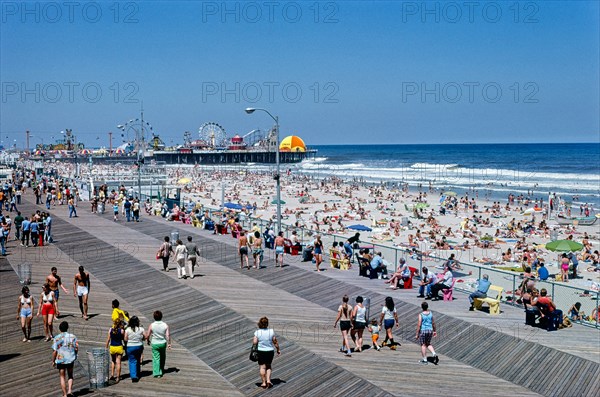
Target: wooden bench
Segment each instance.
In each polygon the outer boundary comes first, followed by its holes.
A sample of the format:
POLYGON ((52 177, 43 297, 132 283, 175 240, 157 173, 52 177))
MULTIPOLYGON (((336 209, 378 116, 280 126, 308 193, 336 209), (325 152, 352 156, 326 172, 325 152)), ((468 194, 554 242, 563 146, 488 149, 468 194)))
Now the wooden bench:
POLYGON ((342 270, 348 270, 349 268, 349 259, 340 259, 340 253, 335 251, 334 249, 329 249, 329 254, 331 267, 334 268, 338 268, 342 270))
POLYGON ((488 293, 489 296, 485 298, 474 298, 474 307, 479 311, 484 303, 489 304, 490 314, 495 315, 500 314, 500 301, 503 290, 503 288, 492 284, 489 288, 488 293))

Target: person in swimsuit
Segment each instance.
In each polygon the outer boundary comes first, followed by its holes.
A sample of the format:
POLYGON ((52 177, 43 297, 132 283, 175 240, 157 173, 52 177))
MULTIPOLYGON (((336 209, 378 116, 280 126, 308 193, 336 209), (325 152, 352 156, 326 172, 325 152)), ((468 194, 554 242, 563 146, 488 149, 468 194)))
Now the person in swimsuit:
POLYGON ((22 294, 19 298, 18 303, 17 315, 17 319, 20 319, 22 331, 24 335, 22 342, 30 342, 32 315, 34 308, 34 301, 30 294, 29 288, 25 285, 22 289, 22 294))
POLYGON ((238 242, 238 247, 240 258, 240 268, 243 269, 244 267, 244 262, 247 269, 249 269, 248 249, 249 243, 244 231, 241 231, 239 235, 238 242))
POLYGON ((567 282, 568 282, 569 264, 569 259, 566 253, 563 253, 561 259, 561 269, 562 281, 567 282))
POLYGON ((77 296, 79 301, 79 306, 82 316, 86 320, 88 320, 88 295, 91 287, 90 284, 90 278, 89 273, 85 272, 83 266, 79 266, 79 272, 75 275, 74 280, 73 288, 74 296, 77 296))
POLYGON ((254 239, 252 243, 252 252, 254 260, 254 268, 259 270, 261 261, 261 257, 263 253, 262 244, 262 239, 260 236, 260 232, 256 231, 254 234, 254 239))
POLYGON ((51 270, 51 274, 46 277, 46 283, 49 284, 50 288, 54 294, 55 305, 56 309, 56 315, 57 319, 60 314, 58 307, 59 295, 60 292, 58 287, 62 288, 65 293, 69 292, 62 283, 61 278, 57 273, 57 268, 52 266, 51 270))
POLYGON ((366 309, 363 303, 363 297, 359 295, 356 299, 356 304, 353 308, 351 318, 353 322, 353 327, 351 333, 351 337, 355 344, 355 352, 362 352, 363 332, 367 325, 366 313, 366 309), (358 333, 358 339, 356 336, 358 333))
POLYGON ((313 243, 314 250, 314 254, 317 272, 318 272, 322 271, 318 268, 322 262, 322 260, 323 244, 321 240, 321 236, 317 234, 315 239, 313 243))
POLYGON ((276 256, 276 267, 283 267, 284 247, 284 242, 283 233, 284 232, 280 231, 274 241, 276 256))
POLYGON ((340 329, 342 334, 342 347, 340 348, 340 352, 346 352, 346 356, 351 357, 351 350, 349 344, 348 337, 348 333, 351 328, 351 320, 352 306, 348 305, 349 298, 346 294, 342 299, 342 303, 338 309, 338 314, 336 319, 334 323, 334 328, 336 328, 339 321, 340 325, 340 329))
POLYGON ((56 310, 55 304, 54 293, 50 289, 50 287, 47 283, 42 286, 41 300, 42 304, 38 308, 37 316, 39 317, 40 313, 42 314, 44 323, 44 330, 46 337, 45 342, 52 340, 53 336, 53 321, 56 310))

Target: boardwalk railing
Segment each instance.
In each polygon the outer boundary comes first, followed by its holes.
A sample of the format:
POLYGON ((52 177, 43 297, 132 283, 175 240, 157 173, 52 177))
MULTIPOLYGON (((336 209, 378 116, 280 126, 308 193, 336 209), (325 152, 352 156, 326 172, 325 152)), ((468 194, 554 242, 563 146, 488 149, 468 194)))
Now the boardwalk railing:
MULTIPOLYGON (((363 237, 359 246, 381 253, 388 266, 388 271, 392 272, 396 270, 400 258, 404 258, 410 267, 418 268, 420 274, 424 266, 436 273, 443 273, 443 265, 448 259, 435 254, 455 254, 455 258, 459 264, 461 269, 453 271, 456 281, 454 289, 469 294, 475 290, 477 280, 487 273, 492 284, 500 286, 504 289, 504 298, 503 303, 515 306, 522 306, 519 299, 519 287, 523 281, 522 268, 517 268, 513 271, 495 268, 488 265, 470 262, 472 253, 470 251, 446 250, 423 254, 421 250, 411 250, 375 242, 366 242, 363 237)), ((540 280, 535 281, 537 290, 545 288, 563 314, 569 315, 568 310, 577 302, 581 303, 580 313, 585 313, 586 318, 598 312, 600 303, 600 292, 597 285, 591 280, 586 280, 590 288, 582 288, 563 282, 554 281, 550 279, 544 281, 540 280)), ((317 232, 304 227, 282 224, 282 229, 285 238, 290 238, 294 230, 304 245, 312 243, 317 232)), ((240 214, 238 218, 240 223, 245 230, 249 230, 256 224, 263 233, 268 228, 273 228, 275 221, 240 214)), ((319 231, 324 247, 329 247, 335 242, 345 242, 348 237, 332 233, 328 233, 319 231)), ((223 210, 204 207, 203 211, 208 211, 210 218, 219 223, 223 210)), ((593 321, 578 321, 579 324, 600 329, 600 323, 593 321)), ((548 263, 549 271, 554 270, 558 273, 558 265, 548 263)), ((326 256, 329 249, 325 249, 326 256)))

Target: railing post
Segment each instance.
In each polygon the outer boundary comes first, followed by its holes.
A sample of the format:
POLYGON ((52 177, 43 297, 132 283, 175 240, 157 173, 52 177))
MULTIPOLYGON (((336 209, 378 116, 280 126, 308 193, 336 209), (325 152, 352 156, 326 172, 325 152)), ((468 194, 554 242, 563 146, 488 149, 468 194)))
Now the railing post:
POLYGON ((515 297, 516 281, 516 275, 513 275, 513 279, 512 294, 511 302, 513 305, 515 301, 515 297))
POLYGON ((596 291, 596 318, 592 319, 596 322, 596 328, 600 328, 600 324, 598 321, 598 307, 599 303, 598 302, 600 299, 600 291, 596 291))

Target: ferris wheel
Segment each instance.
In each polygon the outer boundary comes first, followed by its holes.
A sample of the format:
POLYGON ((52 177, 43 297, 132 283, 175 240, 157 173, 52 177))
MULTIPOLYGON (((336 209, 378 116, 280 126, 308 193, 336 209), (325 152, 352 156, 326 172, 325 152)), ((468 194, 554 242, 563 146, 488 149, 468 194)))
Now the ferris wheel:
POLYGON ((206 122, 199 127, 199 138, 203 141, 208 145, 212 147, 222 147, 227 146, 227 141, 225 129, 217 123, 211 122, 206 122))
POLYGON ((135 118, 130 120, 124 124, 116 126, 122 131, 121 134, 122 142, 136 152, 142 151, 146 149, 154 134, 153 128, 150 123, 142 119, 135 118))

